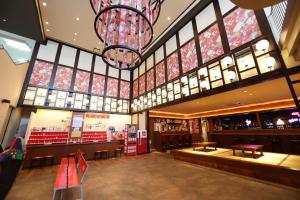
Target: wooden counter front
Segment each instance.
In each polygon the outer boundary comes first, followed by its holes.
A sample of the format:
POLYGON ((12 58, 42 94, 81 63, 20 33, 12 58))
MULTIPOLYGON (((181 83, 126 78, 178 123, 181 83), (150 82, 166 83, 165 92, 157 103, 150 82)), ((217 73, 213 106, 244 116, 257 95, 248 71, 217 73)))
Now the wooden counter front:
POLYGON ((119 144, 124 144, 124 141, 120 140, 122 141, 101 142, 93 143, 85 143, 67 144, 63 144, 41 145, 28 145, 26 148, 26 156, 23 163, 23 169, 28 167, 30 166, 31 158, 37 156, 42 156, 53 155, 55 156, 54 163, 55 164, 59 164, 62 157, 66 157, 69 153, 75 153, 79 149, 83 152, 85 153, 85 157, 88 161, 94 158, 94 152, 100 150, 109 150, 110 156, 113 156, 114 152, 115 149, 119 148, 119 144))

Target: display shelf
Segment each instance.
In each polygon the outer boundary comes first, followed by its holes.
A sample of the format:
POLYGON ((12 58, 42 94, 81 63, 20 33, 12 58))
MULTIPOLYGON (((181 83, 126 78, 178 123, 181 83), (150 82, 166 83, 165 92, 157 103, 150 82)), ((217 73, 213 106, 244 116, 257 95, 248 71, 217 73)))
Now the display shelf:
POLYGON ((68 141, 68 132, 45 132, 47 131, 42 132, 32 131, 28 141, 27 144, 28 145, 48 144, 66 144, 68 141))
POLYGON ((82 132, 82 139, 81 139, 83 143, 86 142, 92 142, 107 141, 107 135, 106 131, 84 131, 86 132, 82 132))

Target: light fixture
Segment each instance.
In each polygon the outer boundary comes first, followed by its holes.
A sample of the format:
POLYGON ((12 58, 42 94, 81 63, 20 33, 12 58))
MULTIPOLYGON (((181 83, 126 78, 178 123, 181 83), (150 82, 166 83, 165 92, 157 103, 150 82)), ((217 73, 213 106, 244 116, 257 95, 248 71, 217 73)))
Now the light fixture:
POLYGON ((231 56, 227 56, 223 58, 221 62, 226 66, 228 67, 229 66, 232 64, 232 57, 231 56))
POLYGON ((76 41, 76 38, 73 38, 73 41, 76 41))
POLYGON ((169 17, 167 18, 168 22, 171 18, 169 17))
POLYGON ((204 66, 203 68, 200 68, 199 73, 200 76, 207 76, 207 70, 204 66))
POLYGON ((8 20, 5 18, 3 18, 2 21, 5 22, 8 20))
POLYGON ((267 57, 263 59, 262 64, 263 67, 266 68, 271 71, 275 65, 276 63, 276 62, 275 58, 270 56, 271 57, 267 57))
POLYGON ((75 37, 77 34, 75 31, 74 33, 75 37))
POLYGON ((209 83, 206 79, 205 81, 201 81, 200 83, 200 87, 203 89, 206 88, 204 89, 209 89, 209 83))
POLYGON ((47 6, 47 3, 45 2, 42 3, 43 6, 47 6))
POLYGON ((50 23, 47 21, 44 23, 48 25, 50 23))
POLYGON ((125 0, 116 0, 112 1, 102 0, 90 0, 91 5, 96 15, 94 23, 94 29, 99 39, 103 42, 105 46, 102 52, 102 58, 107 65, 114 67, 124 69, 132 68, 141 63, 142 57, 141 55, 143 50, 151 43, 153 36, 153 26, 157 20, 160 13, 160 0, 133 0, 129 1, 125 0))
POLYGON ((76 17, 76 21, 79 21, 81 19, 78 17, 76 17))
POLYGON ((235 79, 236 75, 235 71, 228 71, 226 75, 227 75, 227 78, 231 81, 233 81, 235 79))
POLYGON ((276 125, 282 126, 286 124, 285 123, 282 119, 279 118, 276 122, 276 125))
POLYGON ((252 61, 251 57, 246 56, 242 58, 241 62, 244 67, 247 68, 250 66, 251 66, 252 61))
POLYGON ((260 41, 256 43, 256 49, 260 52, 264 52, 268 49, 269 45, 269 41, 265 39, 261 40, 260 41))
POLYGON ((46 29, 47 32, 50 32, 50 29, 46 29))
POLYGON ((14 48, 15 48, 22 51, 29 51, 27 52, 31 51, 31 49, 26 43, 13 40, 5 38, 4 39, 6 45, 11 47, 14 48))

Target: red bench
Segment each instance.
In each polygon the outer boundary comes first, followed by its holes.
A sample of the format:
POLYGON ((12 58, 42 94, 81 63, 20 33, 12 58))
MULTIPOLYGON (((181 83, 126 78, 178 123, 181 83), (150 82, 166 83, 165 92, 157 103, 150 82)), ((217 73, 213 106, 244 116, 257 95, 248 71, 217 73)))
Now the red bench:
POLYGON ((87 171, 88 166, 86 161, 80 151, 78 151, 76 155, 78 162, 76 166, 75 158, 73 157, 66 158, 62 158, 61 163, 57 172, 57 174, 53 189, 53 195, 52 199, 54 200, 57 191, 60 191, 60 198, 62 198, 62 194, 63 190, 67 190, 69 188, 79 187, 80 189, 80 199, 83 199, 83 189, 82 187, 83 179, 87 171), (81 178, 79 180, 79 176, 80 174, 81 178))

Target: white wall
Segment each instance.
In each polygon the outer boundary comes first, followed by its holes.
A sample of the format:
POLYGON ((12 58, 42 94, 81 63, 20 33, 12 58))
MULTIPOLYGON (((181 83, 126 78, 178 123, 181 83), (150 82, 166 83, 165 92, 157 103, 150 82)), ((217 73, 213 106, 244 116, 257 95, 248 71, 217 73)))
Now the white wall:
MULTIPOLYGON (((19 98, 28 67, 28 63, 17 65, 14 64, 11 59, 8 55, 5 50, 1 49, 0 52, 0 141, 1 141, 4 134, 5 127, 9 116, 10 111, 9 104, 5 103, 1 103, 2 98, 3 99, 7 99, 11 101, 10 105, 15 107, 17 104, 19 98)), ((11 134, 13 133, 9 133, 7 134, 11 134)))

